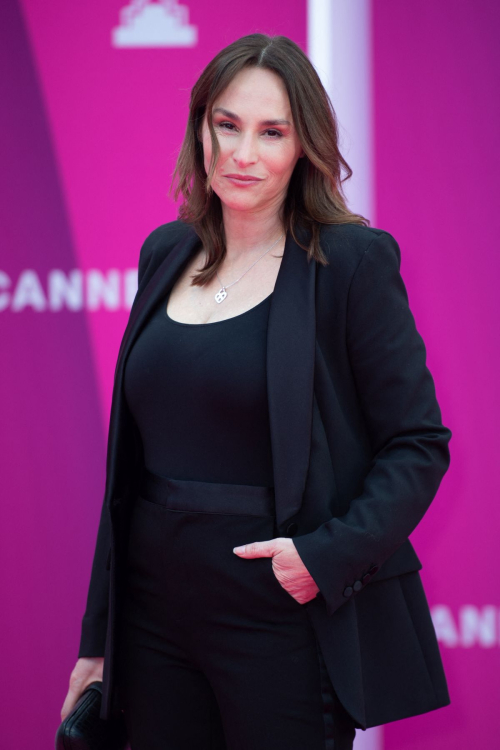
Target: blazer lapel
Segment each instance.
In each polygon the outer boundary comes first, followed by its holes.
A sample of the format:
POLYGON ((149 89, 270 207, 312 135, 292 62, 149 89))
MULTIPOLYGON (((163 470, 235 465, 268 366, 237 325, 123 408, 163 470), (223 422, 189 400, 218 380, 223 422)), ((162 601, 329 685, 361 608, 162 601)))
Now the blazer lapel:
POLYGON ((167 297, 169 292, 194 250, 202 241, 191 227, 184 237, 171 249, 155 271, 131 312, 128 324, 123 338, 118 357, 115 377, 118 377, 118 373, 122 370, 128 353, 151 312, 162 296, 167 297))
POLYGON ((270 308, 267 337, 267 385, 272 448, 277 527, 281 526, 286 520, 297 513, 301 507, 308 469, 312 426, 316 321, 315 312, 315 293, 316 263, 313 259, 308 263, 307 254, 294 240, 291 234, 287 233, 284 254, 276 282, 270 308))
MULTIPOLYGON (((316 262, 307 262, 307 254, 287 232, 283 257, 271 300, 267 336, 267 386, 273 462, 277 526, 300 510, 308 470, 312 423, 315 340, 315 290, 316 262)), ((121 422, 120 414, 123 395, 123 374, 128 353, 150 314, 163 297, 164 301, 201 239, 191 228, 186 234, 170 251, 153 274, 132 310, 119 352, 115 374, 115 384, 110 423, 110 435, 118 436, 121 422)), ((109 453, 108 479, 114 476, 118 451, 111 449, 109 453)), ((111 497, 113 486, 107 495, 111 497)))

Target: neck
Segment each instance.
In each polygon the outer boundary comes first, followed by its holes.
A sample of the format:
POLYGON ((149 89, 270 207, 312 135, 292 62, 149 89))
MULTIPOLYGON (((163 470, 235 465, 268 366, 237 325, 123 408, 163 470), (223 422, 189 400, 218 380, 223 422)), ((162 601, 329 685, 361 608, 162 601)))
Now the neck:
MULTIPOLYGON (((270 247, 284 232, 283 224, 275 208, 258 211, 253 213, 233 210, 223 205, 223 215, 226 244, 227 260, 231 262, 256 257, 270 247)), ((276 246, 277 250, 284 241, 284 237, 276 246)))

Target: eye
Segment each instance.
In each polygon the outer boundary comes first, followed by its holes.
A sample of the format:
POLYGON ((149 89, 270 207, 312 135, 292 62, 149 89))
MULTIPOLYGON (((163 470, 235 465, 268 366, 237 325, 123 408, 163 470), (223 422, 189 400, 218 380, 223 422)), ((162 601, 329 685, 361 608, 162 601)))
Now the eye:
POLYGON ((224 126, 226 125, 230 125, 228 126, 234 127, 234 125, 232 123, 228 122, 220 122, 218 126, 224 129, 225 129, 224 126))
MULTIPOLYGON (((234 132, 233 129, 235 128, 234 124, 226 121, 217 124, 219 128, 228 130, 228 132, 234 132), (229 126, 230 130, 229 128, 223 126, 229 126)), ((264 133, 271 133, 276 134, 270 138, 276 140, 284 136, 279 130, 273 129, 267 129, 264 133)))

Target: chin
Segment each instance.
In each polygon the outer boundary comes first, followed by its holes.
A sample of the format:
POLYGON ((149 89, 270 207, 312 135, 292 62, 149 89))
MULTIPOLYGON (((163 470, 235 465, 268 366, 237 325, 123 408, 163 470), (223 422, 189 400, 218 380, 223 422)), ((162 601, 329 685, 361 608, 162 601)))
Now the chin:
POLYGON ((229 208, 235 210, 247 210, 255 208, 258 204, 253 200, 242 200, 240 196, 236 196, 233 194, 228 194, 220 193, 219 197, 222 203, 229 208))

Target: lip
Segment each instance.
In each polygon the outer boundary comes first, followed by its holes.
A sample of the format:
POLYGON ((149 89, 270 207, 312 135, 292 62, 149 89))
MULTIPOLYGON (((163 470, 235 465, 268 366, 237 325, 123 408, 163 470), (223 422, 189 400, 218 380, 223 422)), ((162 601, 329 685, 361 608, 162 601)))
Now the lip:
POLYGON ((260 181, 261 178, 254 177, 249 175, 228 174, 223 176, 240 182, 253 182, 260 181))

